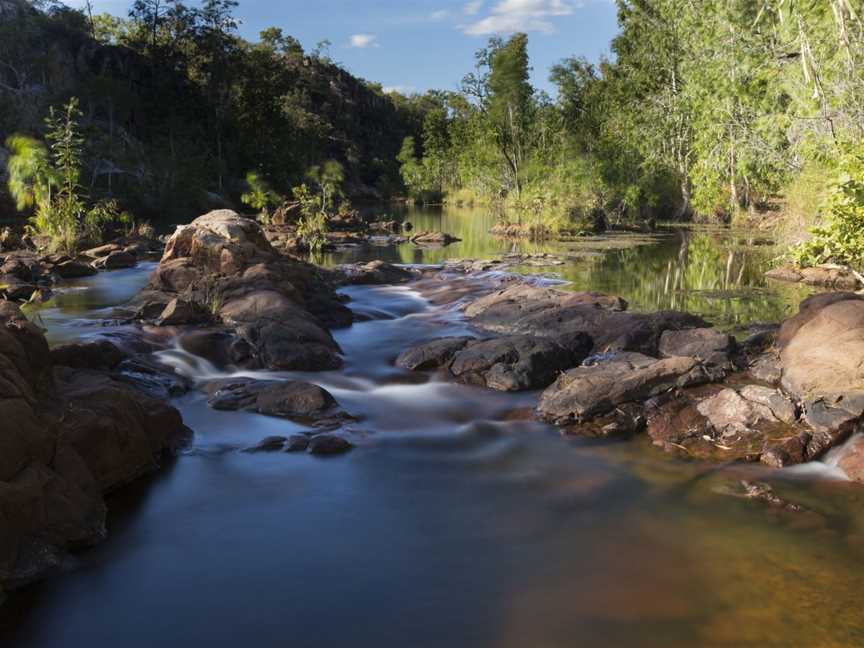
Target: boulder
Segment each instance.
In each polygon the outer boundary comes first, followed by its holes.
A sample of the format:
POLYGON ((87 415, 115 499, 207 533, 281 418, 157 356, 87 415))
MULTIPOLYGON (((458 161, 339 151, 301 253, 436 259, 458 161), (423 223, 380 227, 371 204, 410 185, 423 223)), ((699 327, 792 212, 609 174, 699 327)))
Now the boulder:
POLYGON ((341 366, 340 350, 327 328, 349 325, 353 319, 350 311, 343 305, 326 273, 309 264, 281 255, 273 248, 259 225, 227 209, 209 213, 178 229, 168 242, 163 256, 145 292, 126 307, 126 312, 139 319, 165 321, 165 310, 174 311, 169 322, 182 323, 197 322, 204 312, 218 324, 222 323, 239 344, 233 346, 232 361, 243 368, 311 371, 335 369, 341 366))
POLYGON ((763 354, 754 359, 750 364, 748 371, 749 375, 756 380, 774 386, 779 385, 782 377, 782 365, 778 354, 772 351, 763 354))
POLYGON ((850 441, 844 448, 837 461, 838 467, 853 481, 864 483, 864 436, 858 436, 850 441))
POLYGON ((209 314, 199 305, 193 302, 178 298, 174 298, 165 307, 156 322, 158 326, 177 326, 203 323, 209 319, 209 314))
POLYGON ((455 354, 449 366, 450 373, 461 382, 503 391, 518 391, 544 388, 554 381, 559 373, 578 364, 586 357, 591 347, 591 340, 586 337, 580 354, 575 354, 552 339, 521 335, 471 342, 455 354))
POLYGON ((620 406, 629 403, 641 403, 681 388, 706 382, 707 377, 701 362, 695 358, 675 357, 660 360, 636 353, 621 353, 599 364, 572 369, 561 375, 541 396, 538 411, 542 418, 559 425, 578 424, 611 412, 620 406))
POLYGON ((89 342, 79 342, 57 346, 51 349, 50 355, 53 366, 65 367, 79 369, 108 370, 114 369, 127 358, 127 354, 122 351, 115 345, 107 340, 96 340, 89 342))
POLYGON ((724 437, 731 437, 742 434, 749 434, 757 430, 761 425, 781 423, 792 424, 796 422, 797 416, 794 405, 777 390, 755 385, 748 385, 739 390, 728 388, 697 404, 697 411, 707 419, 715 431, 724 437))
MULTIPOLYGON (((177 409, 147 396, 101 371, 55 366, 42 331, 27 321, 13 304, 0 302, 0 420, 15 422, 0 428, 0 521, 0 591, 32 581, 59 564, 59 556, 66 550, 98 542, 105 537, 106 493, 158 467, 164 455, 175 451, 190 438, 177 409)), ((69 347, 59 350, 55 357, 69 364, 94 365, 95 349, 80 350, 69 347)))
POLYGON ((53 266, 52 271, 63 279, 73 279, 91 276, 97 274, 97 270, 90 265, 69 259, 53 266))
POLYGON ((448 366, 456 353, 464 349, 466 345, 476 339, 472 337, 448 337, 433 340, 405 350, 396 359, 396 366, 413 371, 418 371, 439 369, 448 366))
POLYGON ((771 270, 766 273, 766 277, 776 280, 803 283, 807 285, 823 287, 838 290, 855 290, 859 285, 859 280, 849 268, 841 266, 825 265, 803 268, 798 268, 790 265, 786 265, 771 270))
POLYGON ((423 231, 415 234, 409 238, 409 241, 417 245, 442 246, 446 246, 462 240, 447 233, 441 232, 423 231))
POLYGON ((97 259, 106 257, 113 252, 117 252, 122 250, 122 246, 116 243, 109 243, 83 251, 80 255, 93 259, 97 259))
POLYGON ((305 452, 309 446, 309 436, 300 434, 301 435, 292 435, 288 438, 283 451, 290 453, 297 452, 305 452))
POLYGON ((242 451, 248 453, 273 452, 282 451, 285 447, 288 440, 285 436, 268 436, 254 446, 253 446, 242 451))
POLYGON ((709 363, 720 365, 728 364, 736 349, 736 342, 734 337, 711 328, 698 328, 683 330, 668 330, 663 332, 660 338, 659 351, 661 357, 694 357, 709 363))
POLYGON ((686 390, 674 399, 661 405, 649 414, 647 430, 657 446, 674 453, 682 452, 689 456, 714 461, 759 461, 772 467, 783 467, 808 461, 815 456, 810 444, 812 437, 808 427, 800 423, 797 408, 783 393, 774 388, 750 384, 733 388, 716 385, 686 390))
POLYGON ((463 383, 504 391, 518 391, 543 388, 549 385, 559 373, 578 364, 587 356, 592 346, 592 340, 583 334, 576 336, 569 336, 558 340, 524 335, 508 336, 483 340, 477 340, 471 337, 440 338, 408 349, 397 357, 396 366, 415 371, 420 370, 447 369, 450 375, 463 383))
POLYGON ((324 456, 329 456, 342 454, 350 450, 355 446, 349 441, 341 436, 330 434, 321 434, 310 437, 307 450, 310 454, 324 456))
POLYGON ((802 302, 798 314, 783 323, 778 339, 782 372, 781 384, 784 390, 802 404, 806 421, 815 430, 814 450, 817 445, 824 451, 841 441, 859 427, 864 410, 864 298, 854 293, 828 293, 814 296, 802 302))
POLYGON ((340 408, 331 394, 319 386, 299 381, 263 381, 246 378, 217 380, 208 385, 208 401, 211 407, 218 410, 244 410, 303 422, 328 423, 349 418, 340 408))
POLYGON ((137 265, 137 257, 132 253, 121 250, 116 250, 103 257, 97 259, 91 264, 95 268, 105 270, 112 270, 130 268, 137 265))

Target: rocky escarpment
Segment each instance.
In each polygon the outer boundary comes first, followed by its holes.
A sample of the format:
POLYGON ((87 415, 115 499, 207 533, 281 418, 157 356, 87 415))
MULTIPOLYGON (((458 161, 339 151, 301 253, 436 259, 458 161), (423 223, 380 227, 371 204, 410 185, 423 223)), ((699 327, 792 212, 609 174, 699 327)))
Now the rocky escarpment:
POLYGON ((191 436, 176 409, 149 396, 88 359, 103 358, 103 353, 76 352, 71 347, 53 356, 42 333, 9 302, 0 302, 0 529, 0 593, 42 576, 59 562, 64 551, 96 543, 105 537, 105 494, 158 468, 163 458, 183 445, 191 436))
POLYGON ((211 332, 208 353, 238 367, 259 369, 312 371, 334 369, 341 366, 340 350, 328 329, 348 325, 353 321, 351 311, 340 301, 327 274, 314 266, 280 254, 271 246, 258 224, 231 211, 222 210, 209 213, 178 229, 168 242, 164 254, 145 291, 125 309, 132 318, 161 326, 205 325, 211 332))

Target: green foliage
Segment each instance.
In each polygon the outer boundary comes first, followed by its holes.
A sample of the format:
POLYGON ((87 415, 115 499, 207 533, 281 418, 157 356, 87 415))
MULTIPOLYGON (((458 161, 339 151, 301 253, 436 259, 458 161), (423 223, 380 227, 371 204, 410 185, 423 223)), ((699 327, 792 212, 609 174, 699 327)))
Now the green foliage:
POLYGON ((864 144, 846 150, 838 162, 838 175, 832 186, 825 206, 822 224, 810 230, 813 238, 791 249, 791 258, 800 266, 805 267, 825 263, 847 264, 858 270, 864 269, 864 144))
POLYGON ((185 218, 205 208, 200 196, 211 194, 238 201, 245 190, 242 178, 253 168, 279 193, 285 194, 305 179, 306 170, 334 159, 344 166, 343 176, 354 185, 372 186, 388 192, 402 192, 396 155, 406 135, 422 136, 424 108, 422 99, 384 93, 338 66, 321 50, 308 55, 297 40, 274 27, 263 30, 258 41, 246 40, 237 35, 236 2, 227 0, 188 3, 172 0, 137 0, 126 19, 59 8, 8 13, 0 23, 0 133, 29 133, 42 140, 48 107, 66 101, 70 93, 80 97, 87 114, 87 142, 81 162, 82 182, 94 198, 116 198, 139 214, 150 217, 185 218), (350 97, 351 110, 344 109, 350 97))
POLYGON ((8 187, 19 211, 34 207, 40 209, 51 202, 51 192, 60 182, 51 163, 47 147, 41 141, 22 135, 12 135, 5 142, 11 154, 7 164, 7 169, 9 176, 8 187))
POLYGON ((271 219, 271 210, 276 208, 284 202, 284 197, 273 190, 269 183, 256 172, 249 172, 246 176, 246 182, 249 190, 241 195, 242 202, 259 212, 259 220, 265 224, 269 224, 271 219))
POLYGON ((32 210, 28 228, 34 236, 47 238, 49 249, 72 253, 76 251, 81 240, 101 241, 105 228, 110 224, 130 222, 129 216, 120 210, 117 202, 113 200, 100 201, 89 207, 80 182, 84 140, 80 133, 79 120, 81 116, 77 98, 72 98, 59 111, 52 107, 46 120, 48 147, 36 140, 18 135, 11 136, 6 142, 12 153, 7 164, 10 177, 9 186, 19 210, 32 210))
POLYGON ((304 183, 303 184, 294 188, 292 192, 295 200, 299 201, 301 215, 297 225, 297 235, 308 250, 314 254, 319 253, 327 243, 327 215, 320 196, 314 194, 304 183))
POLYGON ((316 165, 309 168, 306 173, 306 178, 316 186, 320 194, 320 211, 325 212, 333 207, 336 198, 343 196, 342 187, 345 178, 343 166, 337 160, 327 160, 321 165, 316 165))

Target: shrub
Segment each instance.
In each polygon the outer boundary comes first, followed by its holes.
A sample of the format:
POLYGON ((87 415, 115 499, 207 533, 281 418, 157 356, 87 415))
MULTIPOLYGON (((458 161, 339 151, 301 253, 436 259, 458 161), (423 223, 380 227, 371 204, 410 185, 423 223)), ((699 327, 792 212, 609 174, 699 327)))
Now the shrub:
POLYGON ((26 136, 13 135, 5 142, 12 153, 7 163, 9 174, 9 188, 19 210, 32 209, 28 230, 34 236, 47 238, 49 249, 75 254, 82 239, 101 240, 105 229, 110 223, 121 222, 126 218, 115 201, 102 201, 88 207, 83 189, 79 184, 84 140, 81 136, 78 121, 81 115, 77 99, 73 98, 59 112, 52 107, 46 120, 48 145, 26 136))
POLYGON ((846 150, 841 156, 839 160, 837 177, 831 187, 823 212, 823 224, 811 229, 812 238, 792 248, 790 256, 797 265, 804 267, 825 263, 846 264, 860 269, 864 264, 864 143, 846 150))
POLYGON ((272 211, 280 206, 284 201, 284 197, 274 191, 267 181, 255 172, 249 172, 246 177, 246 183, 249 190, 241 196, 241 201, 259 212, 258 219, 262 224, 269 225, 272 219, 272 211))

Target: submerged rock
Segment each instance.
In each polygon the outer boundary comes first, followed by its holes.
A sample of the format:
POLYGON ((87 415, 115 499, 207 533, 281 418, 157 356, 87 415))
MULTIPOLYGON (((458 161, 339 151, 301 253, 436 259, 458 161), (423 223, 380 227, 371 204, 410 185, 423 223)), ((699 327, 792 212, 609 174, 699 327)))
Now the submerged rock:
POLYGON ((342 454, 350 450, 355 446, 349 441, 341 436, 330 434, 319 434, 309 438, 307 450, 310 454, 316 455, 327 456, 342 454))

